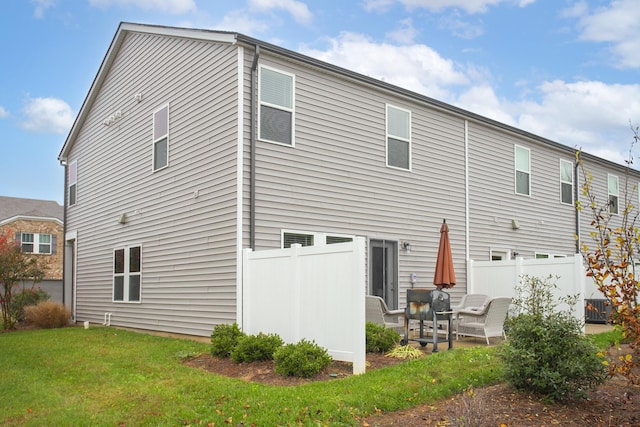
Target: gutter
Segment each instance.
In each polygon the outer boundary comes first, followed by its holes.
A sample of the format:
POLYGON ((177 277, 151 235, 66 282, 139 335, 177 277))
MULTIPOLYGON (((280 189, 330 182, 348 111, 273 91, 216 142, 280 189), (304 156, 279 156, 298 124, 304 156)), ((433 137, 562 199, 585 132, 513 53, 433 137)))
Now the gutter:
POLYGON ((256 114, 255 97, 256 99, 255 89, 256 71, 260 53, 260 45, 256 43, 255 46, 255 53, 251 69, 250 96, 250 108, 251 112, 250 117, 250 209, 250 219, 249 244, 250 248, 255 250, 255 177, 256 137, 255 120, 256 114))

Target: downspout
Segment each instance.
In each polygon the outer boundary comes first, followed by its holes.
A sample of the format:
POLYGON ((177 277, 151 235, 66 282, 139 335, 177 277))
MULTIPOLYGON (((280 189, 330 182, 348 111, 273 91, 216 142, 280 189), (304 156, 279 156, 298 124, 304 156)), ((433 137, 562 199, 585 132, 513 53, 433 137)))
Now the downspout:
POLYGON ((260 54, 260 46, 256 44, 255 47, 255 53, 251 69, 250 100, 250 108, 251 112, 250 117, 250 198, 250 215, 249 224, 250 226, 249 247, 255 250, 255 164, 256 150, 255 109, 255 83, 257 66, 260 54))
MULTIPOLYGON (((59 237, 63 241, 62 248, 62 299, 63 305, 66 300, 66 294, 65 290, 66 286, 66 277, 67 273, 66 268, 66 250, 67 218, 67 201, 68 197, 66 192, 68 187, 68 163, 66 159, 60 160, 60 164, 64 167, 64 179, 63 202, 63 235, 59 237)), ((75 315, 72 311, 73 320, 75 323, 75 315)))
POLYGON ((580 212, 577 208, 577 204, 580 193, 578 186, 579 172, 579 162, 576 160, 574 164, 574 196, 575 222, 576 250, 576 254, 580 254, 581 250, 581 241, 580 216, 580 212))

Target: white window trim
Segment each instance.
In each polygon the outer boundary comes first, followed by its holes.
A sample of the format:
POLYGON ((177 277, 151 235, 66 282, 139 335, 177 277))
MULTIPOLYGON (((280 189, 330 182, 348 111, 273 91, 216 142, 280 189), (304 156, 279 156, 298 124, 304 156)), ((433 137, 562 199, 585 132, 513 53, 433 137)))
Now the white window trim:
POLYGON ((51 255, 53 252, 53 235, 49 233, 39 233, 25 232, 21 232, 21 238, 20 240, 21 250, 24 243, 24 234, 33 235, 33 242, 27 242, 33 245, 33 251, 29 252, 22 252, 32 254, 51 255), (40 252, 40 236, 45 236, 43 235, 48 235, 50 240, 49 245, 49 252, 40 252))
POLYGON ((538 251, 534 252, 534 259, 549 259, 566 258, 566 255, 548 252, 545 252, 538 251))
POLYGON ((574 168, 574 163, 566 160, 560 159, 560 200, 561 204, 574 206, 574 194, 575 192, 574 181, 573 166, 574 168), (571 188, 571 195, 572 203, 567 203, 562 200, 562 184, 570 184, 571 188), (567 163, 570 167, 571 171, 571 181, 564 181, 562 177, 562 173, 563 165, 567 165, 567 163))
POLYGON ((153 112, 152 119, 152 162, 151 164, 152 172, 157 172, 167 168, 170 163, 170 111, 171 113, 170 107, 168 102, 158 108, 153 112), (167 132, 158 138, 155 138, 155 122, 157 113, 166 108, 167 110, 167 122, 166 124, 167 132), (156 143, 164 138, 166 138, 166 155, 167 157, 165 166, 155 169, 156 148, 156 143))
POLYGON ((530 148, 522 146, 516 144, 514 147, 514 191, 516 195, 525 196, 531 197, 532 192, 531 183, 531 152, 530 148), (526 172, 528 175, 528 187, 529 193, 527 194, 517 192, 517 172, 526 172), (518 169, 517 163, 517 153, 518 149, 522 149, 528 151, 528 170, 524 170, 518 169))
POLYGON ((295 129, 296 117, 296 75, 276 68, 265 65, 260 65, 258 68, 258 101, 259 109, 263 105, 291 113, 291 144, 288 144, 261 137, 261 115, 258 110, 257 119, 258 140, 287 147, 295 147, 296 139, 295 137, 296 133, 295 129), (292 95, 291 108, 283 107, 283 106, 262 101, 261 89, 262 69, 267 69, 277 73, 283 74, 292 77, 292 95))
POLYGON ((499 255, 502 259, 503 261, 507 260, 511 260, 511 250, 500 248, 490 248, 489 253, 489 260, 494 262, 493 257, 495 255, 499 255))
POLYGON ((412 171, 412 112, 410 110, 386 103, 385 106, 385 147, 386 167, 403 171, 412 171), (398 136, 389 134, 389 113, 388 115, 389 107, 409 114, 409 139, 398 136), (408 152, 409 156, 408 161, 408 168, 404 168, 395 166, 389 164, 389 138, 400 140, 408 143, 408 152))
POLYGON ((69 165, 68 174, 69 174, 68 191, 67 196, 68 206, 75 206, 78 201, 78 187, 77 183, 78 179, 78 175, 77 160, 73 160, 69 165), (71 187, 75 185, 75 199, 73 204, 70 203, 71 187), (75 167, 75 180, 71 182, 71 169, 75 167))
POLYGON ((607 202, 608 204, 611 196, 615 196, 617 199, 617 208, 616 212, 612 212, 611 210, 611 206, 609 206, 609 213, 613 214, 614 215, 618 215, 620 211, 620 207, 619 186, 619 177, 616 175, 611 174, 607 174, 607 202), (610 192, 609 183, 610 178, 615 178, 616 180, 616 192, 615 194, 610 192))
POLYGON ((132 244, 130 245, 126 245, 114 247, 112 253, 112 280, 111 284, 112 288, 112 303, 135 304, 142 304, 143 282, 143 246, 140 244, 132 244), (129 253, 130 249, 136 247, 140 247, 140 273, 134 273, 140 275, 140 291, 139 300, 133 301, 128 300, 129 296, 129 280, 130 274, 129 270, 130 260, 129 253), (115 252, 122 249, 125 251, 124 260, 124 271, 122 274, 118 273, 118 275, 122 275, 123 279, 123 300, 115 300, 115 279, 116 275, 115 268, 115 252))
POLYGON ((356 236, 354 235, 335 233, 331 233, 313 232, 296 230, 288 229, 281 230, 280 248, 284 248, 285 240, 285 234, 295 234, 312 236, 314 242, 313 246, 322 246, 327 245, 327 237, 349 238, 355 240, 356 236))

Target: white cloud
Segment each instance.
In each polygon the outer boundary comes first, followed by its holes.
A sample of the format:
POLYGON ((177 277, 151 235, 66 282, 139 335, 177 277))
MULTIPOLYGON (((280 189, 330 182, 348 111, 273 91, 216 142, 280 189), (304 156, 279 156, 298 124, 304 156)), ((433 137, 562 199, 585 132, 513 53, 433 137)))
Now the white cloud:
POLYGON ((31 3, 35 4, 34 15, 33 13, 34 18, 38 19, 42 19, 44 18, 44 14, 46 10, 54 5, 54 0, 31 0, 31 3))
POLYGON ((130 6, 142 9, 148 11, 156 11, 178 15, 190 12, 195 12, 197 8, 194 0, 89 0, 91 5, 104 8, 114 6, 126 7, 130 6))
POLYGON ((617 162, 626 160, 631 141, 630 125, 638 126, 640 118, 640 84, 623 85, 619 84, 607 84, 597 81, 566 82, 557 80, 541 84, 538 88, 539 101, 526 101, 504 106, 517 120, 516 126, 520 128, 569 146, 582 148, 589 153, 601 156, 617 162))
POLYGON ((25 119, 20 125, 25 129, 32 132, 64 134, 69 130, 73 123, 74 119, 74 114, 69 105, 64 101, 59 99, 47 97, 48 98, 33 98, 28 100, 23 110, 25 119))
POLYGON ((360 34, 350 33, 342 33, 337 38, 329 39, 329 46, 327 50, 321 50, 303 49, 302 53, 313 57, 357 72, 375 78, 445 101, 452 96, 447 87, 468 84, 469 80, 463 69, 450 60, 445 59, 430 47, 420 44, 414 44, 398 46, 387 43, 377 43, 360 34))
POLYGON ((5 110, 1 105, 0 108, 0 119, 1 119, 9 117, 9 112, 5 110))
POLYGON ((275 9, 282 9, 289 13, 296 22, 305 24, 311 22, 313 16, 305 3, 295 0, 249 0, 249 7, 254 10, 263 11, 267 11, 275 9))
POLYGON ((265 22, 253 19, 245 10, 237 10, 231 12, 224 16, 222 20, 212 27, 218 30, 223 30, 237 32, 248 35, 254 35, 267 31, 270 27, 265 22))
POLYGON ((483 13, 487 11, 490 6, 495 6, 504 3, 516 4, 520 7, 525 7, 535 2, 535 0, 365 0, 364 5, 365 10, 370 11, 385 11, 395 3, 399 3, 403 5, 408 9, 424 8, 433 11, 439 11, 450 8, 462 9, 470 14, 483 13))
POLYGON ((400 21, 401 28, 386 34, 386 37, 391 40, 400 44, 409 44, 413 43, 416 36, 417 36, 418 32, 414 27, 411 19, 407 19, 400 21))
POLYGON ((572 11, 574 16, 579 16, 579 27, 581 31, 580 38, 587 41, 603 42, 609 44, 611 51, 618 61, 617 65, 623 68, 640 68, 640 55, 637 50, 640 45, 640 3, 636 0, 613 0, 607 7, 597 8, 591 13, 583 3, 564 13, 569 16, 572 11))

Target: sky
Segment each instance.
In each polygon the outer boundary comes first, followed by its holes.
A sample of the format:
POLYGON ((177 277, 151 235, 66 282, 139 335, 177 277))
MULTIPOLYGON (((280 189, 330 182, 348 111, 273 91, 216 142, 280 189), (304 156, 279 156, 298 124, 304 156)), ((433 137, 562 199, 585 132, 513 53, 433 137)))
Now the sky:
MULTIPOLYGON (((0 26, 0 195, 64 202, 64 171, 57 158, 121 21, 237 32, 391 83, 549 139, 619 163, 638 155, 631 129, 640 126, 640 6, 638 0, 161 0, 8 0, 1 3, 0 26)), ((638 169, 640 158, 632 166, 638 169)))

